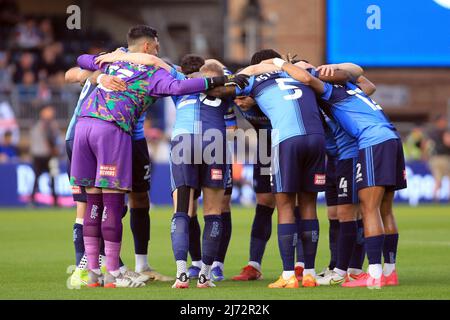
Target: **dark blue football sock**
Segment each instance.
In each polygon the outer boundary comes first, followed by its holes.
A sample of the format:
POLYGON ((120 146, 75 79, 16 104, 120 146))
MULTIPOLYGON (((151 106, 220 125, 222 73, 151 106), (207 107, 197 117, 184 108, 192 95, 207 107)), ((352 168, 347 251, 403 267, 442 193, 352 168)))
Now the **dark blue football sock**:
POLYGON ((399 235, 397 234, 386 234, 384 240, 383 253, 384 259, 384 263, 394 264, 396 261, 397 250, 399 235))
POLYGON ((187 261, 187 257, 189 246, 189 216, 185 213, 174 213, 171 224, 171 233, 172 247, 175 259, 176 260, 180 260, 187 261))
POLYGON ((365 240, 365 246, 369 264, 381 264, 381 258, 383 250, 384 240, 385 235, 378 235, 380 236, 366 237, 365 240))
POLYGON ((265 249, 267 243, 271 236, 272 228, 272 216, 275 208, 273 208, 257 204, 256 209, 255 216, 253 221, 251 233, 250 248, 250 261, 254 261, 261 264, 265 249))
POLYGON ((328 268, 332 271, 336 265, 338 256, 338 242, 340 225, 339 220, 335 219, 329 219, 329 244, 330 256, 330 260, 328 268))
POLYGON ((278 241, 279 249, 281 257, 283 264, 283 271, 293 271, 295 263, 295 248, 297 241, 298 236, 297 229, 297 225, 294 223, 290 224, 278 224, 278 241))
POLYGON ((81 224, 75 223, 73 226, 73 240, 75 249, 76 265, 77 266, 78 266, 85 252, 83 234, 83 225, 81 224))
POLYGON ((302 219, 302 228, 301 239, 303 244, 303 248, 305 264, 305 269, 314 269, 318 243, 319 237, 319 223, 317 219, 302 219))
POLYGON ((338 242, 338 250, 337 248, 338 256, 336 266, 339 270, 345 271, 347 270, 351 256, 352 255, 357 236, 357 221, 349 221, 347 222, 341 222, 340 224, 338 242))
MULTIPOLYGON (((304 263, 303 245, 301 241, 301 237, 298 237, 296 248, 296 262, 299 262, 304 263)), ((299 236, 301 234, 302 226, 302 222, 299 208, 297 205, 294 209, 294 213, 295 219, 297 226, 297 232, 299 236)))
POLYGON ((204 220, 205 222, 203 234, 202 253, 202 262, 206 265, 212 265, 216 256, 217 256, 222 235, 222 219, 221 215, 205 215, 204 220))
POLYGON ((364 228, 362 219, 358 220, 357 221, 357 236, 356 241, 352 255, 352 256, 349 263, 349 268, 358 269, 362 270, 363 265, 365 257, 364 235, 364 228))
POLYGON ((199 224, 197 216, 194 216, 190 218, 189 225, 189 253, 191 257, 192 261, 200 261, 201 259, 201 235, 200 224, 199 224))
POLYGON ((148 251, 148 243, 150 239, 150 221, 149 208, 130 208, 130 224, 134 240, 135 254, 143 255, 147 255, 148 251))
POLYGON ((232 229, 231 212, 222 212, 221 216, 222 220, 222 236, 221 238, 217 256, 216 255, 215 261, 219 262, 224 263, 224 262, 228 247, 231 237, 232 229))

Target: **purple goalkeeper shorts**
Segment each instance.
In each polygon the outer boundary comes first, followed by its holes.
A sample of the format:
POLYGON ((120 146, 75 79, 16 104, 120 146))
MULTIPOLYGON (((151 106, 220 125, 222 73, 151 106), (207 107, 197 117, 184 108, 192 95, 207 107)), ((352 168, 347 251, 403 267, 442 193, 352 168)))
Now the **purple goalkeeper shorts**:
POLYGON ((132 186, 132 150, 131 137, 114 124, 109 122, 93 118, 81 118, 77 121, 74 141, 71 168, 71 174, 70 181, 72 185, 78 186, 103 188, 130 191, 132 186))

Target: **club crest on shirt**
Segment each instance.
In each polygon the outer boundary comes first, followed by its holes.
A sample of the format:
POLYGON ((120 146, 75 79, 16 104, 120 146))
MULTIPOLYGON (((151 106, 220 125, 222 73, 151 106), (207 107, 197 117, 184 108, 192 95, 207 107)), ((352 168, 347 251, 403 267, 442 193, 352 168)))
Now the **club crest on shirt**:
POLYGON ((211 180, 222 180, 223 178, 223 174, 221 169, 211 169, 211 180))
POLYGON ((115 177, 117 176, 117 173, 116 166, 108 165, 101 165, 100 168, 100 176, 115 177))

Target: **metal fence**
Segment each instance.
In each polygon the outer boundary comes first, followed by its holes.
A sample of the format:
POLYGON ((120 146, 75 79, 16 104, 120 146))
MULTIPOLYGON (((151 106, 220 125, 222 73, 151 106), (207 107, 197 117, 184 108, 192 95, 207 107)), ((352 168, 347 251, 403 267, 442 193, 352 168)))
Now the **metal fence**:
POLYGON ((17 85, 9 89, 0 89, 0 101, 9 103, 13 111, 21 129, 29 129, 38 119, 40 110, 43 106, 52 105, 55 109, 55 115, 57 120, 62 126, 66 125, 72 114, 78 99, 81 89, 78 85, 51 86, 37 85, 26 86, 22 85, 17 85))

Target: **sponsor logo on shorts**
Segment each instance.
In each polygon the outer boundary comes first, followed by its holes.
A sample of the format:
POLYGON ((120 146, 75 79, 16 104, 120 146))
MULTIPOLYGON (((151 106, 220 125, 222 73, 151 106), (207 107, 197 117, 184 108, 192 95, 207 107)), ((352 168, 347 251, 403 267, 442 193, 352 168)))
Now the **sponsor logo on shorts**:
POLYGON ((100 176, 115 177, 117 176, 116 167, 117 166, 107 165, 101 165, 100 168, 100 176))
POLYGON ((211 180, 222 180, 223 178, 223 174, 221 169, 211 169, 211 180))
POLYGON ((324 174, 315 174, 314 180, 314 184, 317 185, 325 185, 326 183, 326 175, 324 174))
POLYGON ((81 188, 78 186, 72 186, 72 194, 81 194, 81 188))

